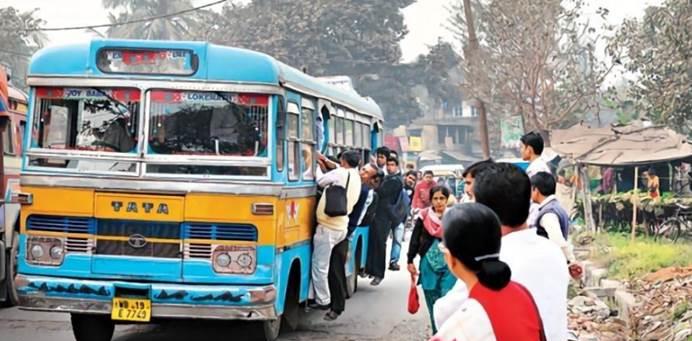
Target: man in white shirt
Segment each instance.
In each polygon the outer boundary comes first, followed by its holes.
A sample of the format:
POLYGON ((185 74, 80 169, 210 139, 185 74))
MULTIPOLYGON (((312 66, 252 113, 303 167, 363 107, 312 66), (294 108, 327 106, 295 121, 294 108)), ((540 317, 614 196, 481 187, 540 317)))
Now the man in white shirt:
MULTIPOLYGON (((544 172, 551 173, 550 167, 547 164, 541 157, 544 149, 544 141, 541 135, 535 132, 531 132, 524 135, 520 138, 520 150, 521 158, 525 161, 529 161, 530 163, 526 171, 526 172, 530 178, 540 172, 544 172)), ((529 217, 527 221, 530 227, 535 225, 536 216, 538 209, 538 205, 533 204, 530 206, 529 217)))
POLYGON ((568 241, 568 236, 570 224, 569 216, 555 196, 556 184, 554 177, 550 174, 545 172, 540 172, 531 177, 532 193, 532 201, 538 205, 538 210, 535 227, 537 228, 539 235, 546 237, 555 243, 562 251, 569 264, 570 275, 576 279, 581 275, 581 268, 577 263, 571 246, 568 241))
MULTIPOLYGON (((313 240, 313 249, 311 273, 315 297, 315 301, 310 304, 310 308, 325 310, 329 309, 331 301, 328 283, 328 272, 331 253, 334 246, 346 238, 348 228, 349 216, 359 197, 361 186, 361 179, 357 169, 360 162, 360 153, 353 151, 346 151, 341 156, 340 167, 319 175, 316 180, 318 185, 325 190, 318 204, 316 215, 318 225, 313 240), (340 186, 346 188, 347 202, 347 211, 345 215, 339 216, 330 216, 325 213, 326 202, 326 189, 331 186, 340 186)), ((326 159, 320 155, 319 161, 322 165, 326 159)))
POLYGON ((527 175, 519 167, 506 163, 497 163, 485 166, 476 175, 474 182, 474 194, 476 202, 481 203, 491 208, 500 218, 503 234, 500 259, 510 266, 512 273, 512 279, 526 287, 533 297, 538 307, 548 341, 563 341, 567 339, 567 292, 569 277, 566 258, 555 243, 536 234, 536 230, 528 228, 526 221, 528 214, 531 195, 531 184, 527 175))

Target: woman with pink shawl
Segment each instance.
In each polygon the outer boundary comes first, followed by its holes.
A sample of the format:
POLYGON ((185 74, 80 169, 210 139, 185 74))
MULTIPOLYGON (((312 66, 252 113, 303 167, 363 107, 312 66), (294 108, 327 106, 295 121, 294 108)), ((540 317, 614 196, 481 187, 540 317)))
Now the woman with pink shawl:
POLYGON ((447 203, 451 193, 446 186, 435 186, 430 189, 431 207, 421 210, 415 224, 410 241, 408 253, 408 270, 412 276, 418 276, 418 283, 422 287, 432 326, 433 334, 437 332, 434 321, 433 308, 435 301, 444 296, 456 283, 456 279, 446 265, 443 254, 438 246, 442 239, 443 231, 441 220, 447 208, 447 203), (416 256, 420 256, 419 271, 415 266, 414 261, 416 256))

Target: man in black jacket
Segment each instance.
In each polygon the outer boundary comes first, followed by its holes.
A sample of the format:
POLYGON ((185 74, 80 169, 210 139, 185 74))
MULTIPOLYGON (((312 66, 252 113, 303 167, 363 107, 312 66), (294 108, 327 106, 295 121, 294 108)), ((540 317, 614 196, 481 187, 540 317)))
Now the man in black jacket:
POLYGON ((371 285, 375 286, 379 285, 384 277, 386 265, 386 241, 393 224, 390 207, 395 204, 403 188, 403 181, 400 173, 398 170, 398 160, 390 157, 387 161, 387 171, 391 174, 386 175, 383 183, 377 191, 378 198, 376 215, 369 232, 368 257, 366 271, 372 278, 371 285))

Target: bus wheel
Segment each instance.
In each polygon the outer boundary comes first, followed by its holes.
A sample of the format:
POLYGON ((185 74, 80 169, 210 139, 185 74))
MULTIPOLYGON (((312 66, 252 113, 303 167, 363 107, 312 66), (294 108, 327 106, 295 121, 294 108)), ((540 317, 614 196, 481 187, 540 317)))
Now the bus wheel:
POLYGON ((8 307, 18 305, 19 301, 14 280, 16 275, 17 267, 18 237, 15 232, 12 238, 12 244, 10 249, 6 258, 7 262, 6 267, 6 284, 7 296, 2 304, 3 307, 8 307))
POLYGON ((76 341, 110 341, 114 333, 115 323, 106 315, 97 315, 79 314, 73 313, 71 316, 71 321, 74 335, 76 341))
POLYGON ((280 315, 277 319, 273 320, 263 321, 262 324, 264 335, 264 341, 275 341, 278 337, 280 333, 281 327, 281 321, 282 317, 280 315))

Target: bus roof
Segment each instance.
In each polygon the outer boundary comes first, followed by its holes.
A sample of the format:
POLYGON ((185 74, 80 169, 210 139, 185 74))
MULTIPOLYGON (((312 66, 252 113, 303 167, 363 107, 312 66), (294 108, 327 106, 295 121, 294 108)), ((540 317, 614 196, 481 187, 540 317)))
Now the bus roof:
MULTIPOLYGON (((192 76, 148 75, 144 77, 152 79, 213 81, 278 86, 283 85, 305 91, 350 107, 360 112, 382 119, 382 113, 378 105, 372 100, 328 84, 324 81, 308 75, 265 54, 244 49, 229 47, 201 42, 140 40, 94 39, 88 42, 48 47, 40 50, 33 56, 29 68, 29 77, 44 76, 118 78, 123 78, 122 74, 103 73, 96 65, 97 54, 102 48, 161 49, 175 49, 190 50, 200 57, 199 69, 192 76)), ((142 75, 127 75, 134 78, 143 78, 142 75)))

